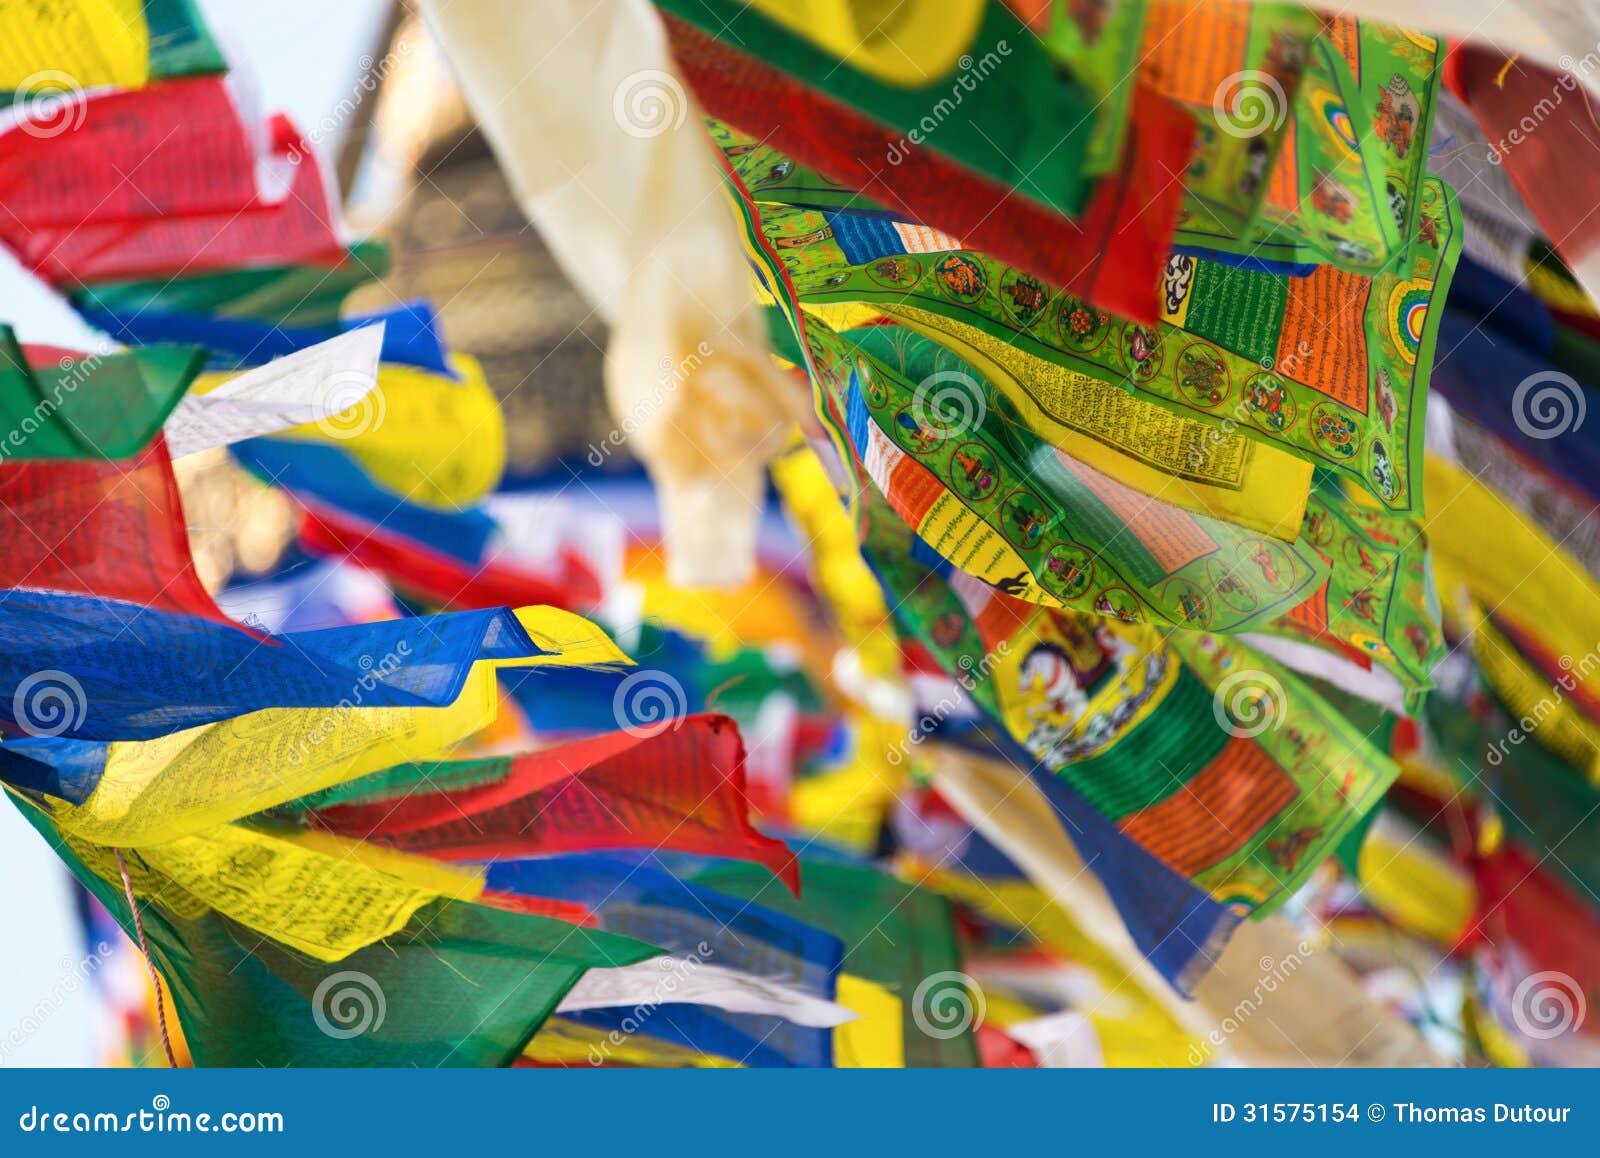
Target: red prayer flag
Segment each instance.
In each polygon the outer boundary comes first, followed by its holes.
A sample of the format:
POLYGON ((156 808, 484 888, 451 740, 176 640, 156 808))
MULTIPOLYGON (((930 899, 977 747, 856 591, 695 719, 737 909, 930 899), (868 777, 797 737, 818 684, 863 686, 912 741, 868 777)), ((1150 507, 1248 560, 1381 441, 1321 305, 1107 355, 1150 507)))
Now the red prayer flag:
POLYGON ((56 287, 265 264, 338 263, 344 259, 323 175, 308 144, 282 115, 267 122, 267 157, 259 158, 221 77, 167 82, 95 99, 80 127, 47 140, 9 133, 0 149, 0 237, 24 265, 56 287), (275 166, 289 173, 286 190, 265 193, 257 184, 258 173, 275 166))
POLYGON ((122 600, 155 609, 211 619, 248 632, 219 609, 201 583, 191 556, 180 498, 164 439, 159 436, 138 458, 123 461, 85 460, 10 461, 0 466, 0 539, 8 545, 0 555, 0 588, 22 587, 122 600))
POLYGON ((1080 222, 1075 221, 929 150, 913 148, 884 181, 886 158, 899 135, 670 15, 663 14, 678 65, 708 112, 750 136, 768 143, 825 175, 962 240, 963 245, 988 254, 1119 315, 1152 325, 1157 321, 1157 288, 1170 248, 1190 157, 1193 121, 1181 108, 1141 86, 1137 89, 1121 169, 1100 180, 1080 222))
POLYGON ((396 590, 447 611, 542 604, 578 611, 597 606, 604 596, 600 579, 576 551, 563 550, 556 573, 545 575, 514 564, 493 560, 473 565, 339 511, 319 505, 305 504, 299 535, 300 546, 312 554, 345 558, 354 564, 382 575, 396 590))
POLYGON ((654 734, 610 733, 512 758, 506 778, 479 787, 368 804, 336 806, 312 814, 312 823, 333 832, 447 860, 511 859, 546 854, 621 848, 661 849, 748 860, 765 866, 798 894, 798 861, 782 842, 759 833, 750 822, 745 782, 745 749, 734 721, 720 714, 684 716, 654 734))
POLYGON ((1593 158, 1600 149, 1600 132, 1583 81, 1571 73, 1555 74, 1525 58, 1510 60, 1496 51, 1462 44, 1455 47, 1447 61, 1446 80, 1474 114, 1491 149, 1491 160, 1502 165, 1552 244, 1570 268, 1593 267, 1600 261, 1600 218, 1592 210, 1600 199, 1600 170, 1591 164, 1574 164, 1574 159, 1593 158))
POLYGON ((255 197, 255 156, 244 125, 221 76, 172 81, 90 98, 81 118, 54 137, 9 132, 0 145, 0 235, 14 245, 14 235, 53 226, 71 229, 84 225, 124 223, 237 209, 255 197))

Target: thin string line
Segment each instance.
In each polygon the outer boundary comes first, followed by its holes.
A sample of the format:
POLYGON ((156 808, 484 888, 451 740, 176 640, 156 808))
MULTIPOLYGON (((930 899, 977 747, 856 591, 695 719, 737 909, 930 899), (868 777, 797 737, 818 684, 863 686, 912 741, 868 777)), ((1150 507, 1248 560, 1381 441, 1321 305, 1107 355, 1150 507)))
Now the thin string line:
POLYGON ((170 1067, 179 1068, 171 1042, 167 1024, 162 984, 149 949, 139 907, 134 892, 122 849, 116 847, 114 851, 141 951, 144 957, 154 989, 160 1036, 164 1052, 170 1067))

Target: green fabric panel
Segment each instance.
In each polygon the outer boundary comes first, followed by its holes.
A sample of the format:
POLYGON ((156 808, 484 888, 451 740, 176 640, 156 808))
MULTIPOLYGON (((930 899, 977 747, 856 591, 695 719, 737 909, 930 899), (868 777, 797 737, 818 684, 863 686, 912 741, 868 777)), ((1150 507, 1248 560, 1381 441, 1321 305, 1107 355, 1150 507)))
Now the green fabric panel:
POLYGON ((226 72, 226 61, 206 28, 193 0, 143 0, 143 10, 150 37, 150 71, 153 78, 170 78, 226 72))
MULTIPOLYGON (((1092 544, 1097 557, 1105 558, 1145 587, 1154 587, 1168 574, 1119 515, 1108 508, 1095 493, 1061 465, 1053 447, 1032 436, 1003 394, 986 390, 985 399, 1001 421, 993 427, 1022 468, 1020 474, 1031 483, 1033 492, 1041 495, 1050 511, 1064 512, 1057 535, 1070 531, 1071 537, 1081 543, 1092 544)), ((903 374, 911 382, 922 382, 941 371, 954 371, 980 382, 982 377, 938 343, 902 326, 870 326, 849 330, 842 335, 847 341, 903 374)))
POLYGON ((1358 819, 1338 845, 1335 854, 1342 869, 1353 878, 1359 878, 1358 870, 1360 851, 1371 828, 1382 808, 1381 806, 1374 808, 1358 819))
POLYGON ((1563 278, 1575 290, 1580 288, 1563 259, 1553 246, 1545 238, 1536 237, 1530 243, 1527 266, 1530 271, 1543 266, 1548 273, 1563 278))
POLYGON ((1584 773, 1540 745, 1536 737, 1515 745, 1509 741, 1509 727, 1488 731, 1461 707, 1432 697, 1426 719, 1443 752, 1445 766, 1464 783, 1465 792, 1482 797, 1504 821, 1508 835, 1548 867, 1567 878, 1584 897, 1600 897, 1600 827, 1593 818, 1600 803, 1600 786, 1589 783, 1584 773))
POLYGON ((511 767, 510 759, 488 758, 473 760, 428 762, 397 765, 299 798, 274 811, 280 814, 307 813, 338 805, 367 804, 387 800, 396 800, 415 794, 443 793, 476 787, 500 780, 509 774, 511 767))
POLYGON ((1287 304, 1288 280, 1286 276, 1249 270, 1216 262, 1196 263, 1196 284, 1190 295, 1190 303, 1184 326, 1185 331, 1210 339, 1266 367, 1276 362, 1281 324, 1287 304))
POLYGON ((109 355, 64 359, 55 367, 32 371, 10 329, 0 330, 0 457, 16 459, 52 459, 129 458, 139 453, 154 438, 203 365, 204 351, 197 347, 167 345, 143 347, 109 355))
POLYGON ((802 670, 786 671, 774 666, 774 661, 761 648, 741 647, 725 660, 707 660, 703 678, 708 694, 716 692, 715 708, 731 716, 743 726, 752 726, 761 708, 773 694, 783 693, 791 697, 801 712, 821 712, 826 706, 820 692, 802 670))
POLYGON ((1181 669, 1173 687, 1153 713, 1106 752, 1064 766, 1059 773, 1098 811, 1115 821, 1169 797, 1212 761, 1232 737, 1214 719, 1212 692, 1186 667, 1181 669))
POLYGON ((777 910, 839 937, 846 947, 842 970, 883 985, 903 1002, 906 1065, 913 1067, 965 1067, 980 1064, 970 1029, 947 1039, 930 1036, 918 1026, 915 1007, 920 997, 923 1020, 943 999, 940 981, 918 993, 930 976, 960 972, 962 961, 955 937, 952 913, 948 900, 871 868, 802 859, 800 896, 797 900, 763 868, 738 865, 719 866, 696 876, 697 883, 777 910))
POLYGON ((1554 340, 1550 359, 1556 368, 1568 374, 1590 389, 1600 387, 1600 343, 1587 334, 1558 322, 1553 325, 1554 340))
POLYGON ((391 266, 391 248, 382 241, 360 241, 349 247, 346 260, 336 267, 297 265, 231 269, 184 277, 104 283, 73 294, 74 306, 128 313, 151 311, 257 320, 283 326, 328 327, 340 321, 344 299, 357 287, 386 275, 391 266))
POLYGON ((1052 3, 1048 25, 1040 35, 1042 47, 1074 76, 1082 79, 1097 99, 1097 116, 1084 164, 1085 174, 1099 176, 1114 170, 1122 157, 1124 141, 1131 116, 1131 104, 1138 81, 1146 13, 1146 0, 1122 0, 1094 7, 1089 21, 1080 22, 1078 10, 1066 3, 1052 3))
POLYGON ((768 337, 773 352, 777 356, 803 368, 805 364, 804 352, 786 315, 776 305, 762 308, 768 337))
POLYGON ((1394 734, 1400 718, 1380 705, 1319 679, 1302 673, 1300 677, 1324 700, 1344 718, 1376 748, 1385 752, 1392 752, 1394 734))

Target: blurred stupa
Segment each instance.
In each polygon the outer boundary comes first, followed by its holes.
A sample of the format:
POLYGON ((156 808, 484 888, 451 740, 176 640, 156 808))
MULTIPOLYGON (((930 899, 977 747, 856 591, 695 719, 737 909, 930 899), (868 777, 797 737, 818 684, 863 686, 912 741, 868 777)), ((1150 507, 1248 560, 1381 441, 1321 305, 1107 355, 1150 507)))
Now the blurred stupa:
MULTIPOLYGON (((373 93, 355 106, 336 156, 324 157, 337 176, 350 235, 379 237, 393 246, 393 266, 385 278, 355 291, 346 311, 358 312, 404 301, 428 298, 437 308, 447 346, 477 357, 507 416, 507 481, 536 474, 604 442, 612 427, 601 387, 605 325, 569 283, 517 205, 489 147, 471 119, 423 22, 397 6, 374 51, 362 58, 369 67, 358 89, 373 93)), ((215 591, 229 580, 271 572, 293 539, 295 523, 286 496, 259 485, 220 451, 178 464, 192 546, 203 581, 215 591)), ((630 460, 620 448, 607 461, 617 467, 630 460)))

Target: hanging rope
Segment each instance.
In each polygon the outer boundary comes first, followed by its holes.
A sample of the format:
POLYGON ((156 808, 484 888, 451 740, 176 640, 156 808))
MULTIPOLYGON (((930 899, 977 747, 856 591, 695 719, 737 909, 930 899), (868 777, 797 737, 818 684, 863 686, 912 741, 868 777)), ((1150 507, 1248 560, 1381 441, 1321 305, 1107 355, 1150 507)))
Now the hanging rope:
POLYGON ((144 957, 154 989, 159 1029, 162 1044, 169 1066, 178 1068, 167 1025, 162 984, 149 949, 140 912, 122 850, 118 847, 114 851, 141 951, 144 957))

